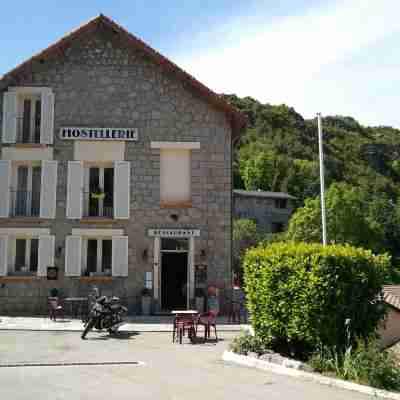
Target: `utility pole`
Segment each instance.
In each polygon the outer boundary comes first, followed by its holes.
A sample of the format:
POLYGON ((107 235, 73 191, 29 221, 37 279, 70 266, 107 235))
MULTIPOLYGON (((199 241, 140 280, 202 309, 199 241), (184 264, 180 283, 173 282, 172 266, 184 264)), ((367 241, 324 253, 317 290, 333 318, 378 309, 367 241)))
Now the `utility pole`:
POLYGON ((324 165, 323 142, 323 137, 322 128, 321 113, 317 113, 318 128, 319 148, 319 154, 320 176, 320 181, 321 201, 321 205, 322 227, 322 233, 323 245, 326 246, 327 242, 326 221, 325 198, 324 172, 324 165))

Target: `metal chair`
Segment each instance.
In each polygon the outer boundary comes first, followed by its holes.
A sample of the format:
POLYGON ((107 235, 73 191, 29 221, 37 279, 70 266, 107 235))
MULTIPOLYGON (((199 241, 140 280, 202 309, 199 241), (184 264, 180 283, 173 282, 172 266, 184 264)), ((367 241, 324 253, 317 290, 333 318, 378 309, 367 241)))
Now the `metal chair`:
POLYGON ((58 297, 49 297, 48 300, 48 306, 49 316, 50 320, 52 320, 56 321, 57 314, 62 317, 63 320, 65 318, 65 314, 64 307, 59 303, 61 303, 58 297))

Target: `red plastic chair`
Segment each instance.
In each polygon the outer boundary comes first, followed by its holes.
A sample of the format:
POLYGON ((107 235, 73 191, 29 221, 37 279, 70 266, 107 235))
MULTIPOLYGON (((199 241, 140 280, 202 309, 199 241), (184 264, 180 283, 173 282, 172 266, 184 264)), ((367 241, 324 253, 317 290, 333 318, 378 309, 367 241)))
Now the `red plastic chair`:
POLYGON ((210 339, 210 334, 211 328, 214 328, 214 332, 216 341, 218 341, 217 330, 216 325, 216 321, 218 313, 217 311, 210 311, 208 312, 200 315, 197 322, 196 327, 196 335, 197 333, 197 329, 198 325, 200 325, 204 326, 204 336, 205 340, 210 339))
POLYGON ((180 344, 182 344, 182 340, 185 335, 185 332, 189 333, 188 334, 189 339, 193 342, 193 340, 196 334, 196 328, 194 319, 186 316, 181 316, 177 315, 174 320, 173 327, 173 343, 178 339, 180 344))

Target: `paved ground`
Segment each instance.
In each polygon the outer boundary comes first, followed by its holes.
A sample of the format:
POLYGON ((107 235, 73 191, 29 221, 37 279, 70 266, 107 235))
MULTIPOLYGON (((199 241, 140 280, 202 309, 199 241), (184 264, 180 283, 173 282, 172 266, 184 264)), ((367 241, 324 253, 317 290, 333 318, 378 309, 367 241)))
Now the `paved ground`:
POLYGON ((185 344, 172 344, 170 334, 160 333, 122 334, 121 338, 111 338, 106 334, 94 332, 88 334, 88 340, 82 341, 78 333, 70 332, 33 332, 1 331, 0 336, 0 398, 10 400, 41 399, 39 400, 84 399, 160 399, 177 400, 184 399, 247 400, 256 399, 337 400, 365 400, 369 397, 356 393, 332 388, 305 381, 227 364, 220 360, 221 355, 234 334, 226 332, 221 334, 223 339, 219 343, 185 344), (112 361, 144 361, 144 366, 119 365, 38 367, 27 367, 5 368, 1 367, 7 363, 108 362, 112 361))
MULTIPOLYGON (((81 331, 83 328, 82 322, 78 319, 72 319, 68 317, 64 319, 59 319, 55 322, 51 320, 46 316, 40 317, 20 317, 0 316, 0 330, 18 330, 51 331, 81 331)), ((129 332, 168 332, 171 330, 172 316, 135 316, 126 318, 126 323, 119 330, 129 332)), ((227 317, 218 317, 218 328, 220 331, 237 332, 241 329, 247 327, 247 325, 231 324, 227 324, 227 317)))

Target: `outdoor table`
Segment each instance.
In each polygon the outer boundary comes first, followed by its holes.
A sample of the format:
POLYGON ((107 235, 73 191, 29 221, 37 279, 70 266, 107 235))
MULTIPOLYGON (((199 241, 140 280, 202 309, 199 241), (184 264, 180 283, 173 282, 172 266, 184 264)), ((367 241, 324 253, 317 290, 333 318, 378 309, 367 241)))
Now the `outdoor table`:
POLYGON ((70 315, 72 319, 75 315, 75 318, 84 316, 83 315, 83 309, 84 303, 88 301, 89 300, 85 297, 68 297, 64 299, 65 304, 69 303, 70 305, 70 315))
MULTIPOLYGON (((190 340, 193 342, 196 337, 196 328, 197 318, 196 318, 199 314, 200 313, 196 310, 173 310, 172 309, 171 314, 175 315, 174 321, 173 324, 173 331, 175 335, 175 324, 180 317, 185 317, 191 320, 193 324, 188 333, 190 340)), ((181 335, 180 337, 180 344, 181 342, 181 335)))

